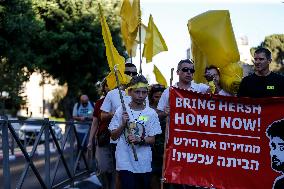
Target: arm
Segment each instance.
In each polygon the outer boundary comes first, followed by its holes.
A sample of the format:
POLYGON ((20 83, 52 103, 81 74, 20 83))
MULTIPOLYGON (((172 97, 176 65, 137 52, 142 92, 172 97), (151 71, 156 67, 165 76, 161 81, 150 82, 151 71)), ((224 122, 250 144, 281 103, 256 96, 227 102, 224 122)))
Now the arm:
POLYGON ((84 117, 77 116, 73 116, 73 119, 76 121, 84 121, 84 117))
POLYGON ((148 136, 143 139, 142 137, 136 137, 136 136, 132 134, 131 133, 128 137, 129 142, 136 144, 145 145, 151 145, 155 143, 155 136, 148 136))
POLYGON ((160 119, 162 119, 166 118, 169 114, 169 107, 167 107, 167 109, 166 107, 164 111, 158 110, 157 109, 157 113, 160 119))
POLYGON ((162 94, 162 95, 158 103, 157 110, 158 111, 156 111, 159 117, 159 118, 163 119, 167 117, 169 113, 169 89, 166 89, 162 94))
POLYGON ((122 122, 119 126, 119 127, 111 131, 111 137, 113 140, 117 140, 121 135, 126 126, 127 122, 129 121, 129 117, 127 113, 128 112, 123 112, 122 117, 122 122))
POLYGON ((79 103, 76 103, 73 108, 72 116, 75 121, 84 121, 84 117, 78 116, 77 108, 78 104, 79 103))
POLYGON ((150 120, 147 122, 146 123, 147 131, 144 132, 147 133, 147 136, 143 137, 136 136, 132 134, 129 135, 128 138, 129 141, 135 144, 144 145, 151 145, 155 143, 155 137, 157 134, 161 134, 162 132, 159 120, 157 113, 153 110, 153 113, 151 112, 150 120))
POLYGON ((93 117, 93 121, 92 122, 90 134, 89 139, 88 146, 87 144, 88 148, 88 149, 92 149, 94 139, 96 136, 97 131, 98 127, 98 121, 97 117, 93 117))
POLYGON ((111 120, 114 115, 113 113, 109 112, 102 111, 101 114, 101 120, 103 121, 107 121, 111 120))

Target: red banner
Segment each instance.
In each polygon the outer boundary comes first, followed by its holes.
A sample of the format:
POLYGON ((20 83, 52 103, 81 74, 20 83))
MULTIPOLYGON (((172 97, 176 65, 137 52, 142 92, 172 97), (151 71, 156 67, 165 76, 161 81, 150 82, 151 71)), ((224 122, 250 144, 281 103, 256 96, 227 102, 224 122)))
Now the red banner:
MULTIPOLYGON (((271 166, 270 147, 270 140, 266 134, 267 127, 271 125, 274 121, 284 119, 284 98, 273 98, 259 99, 243 98, 209 95, 200 94, 175 88, 170 88, 170 124, 165 153, 165 163, 163 175, 166 183, 173 183, 207 187, 233 189, 272 188, 274 182, 277 178, 281 177, 281 173, 274 171, 271 166)), ((282 156, 284 160, 284 154, 282 156)))

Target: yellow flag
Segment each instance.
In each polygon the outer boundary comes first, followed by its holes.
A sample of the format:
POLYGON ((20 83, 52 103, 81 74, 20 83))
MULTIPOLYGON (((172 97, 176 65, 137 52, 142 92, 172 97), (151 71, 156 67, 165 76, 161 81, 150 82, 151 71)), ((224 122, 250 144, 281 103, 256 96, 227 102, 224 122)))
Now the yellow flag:
POLYGON ((140 24, 141 20, 140 17, 141 19, 140 4, 140 0, 133 0, 132 9, 132 14, 130 19, 129 28, 130 33, 136 33, 137 35, 138 28, 140 24))
POLYGON ((195 69, 194 80, 197 82, 206 82, 204 75, 205 67, 208 66, 213 65, 219 68, 221 73, 220 78, 222 88, 226 90, 231 93, 235 93, 237 89, 237 85, 240 83, 242 76, 242 69, 238 63, 240 57, 231 22, 230 17, 229 11, 225 10, 216 10, 212 11, 208 11, 197 16, 193 18, 188 21, 188 29, 190 34, 192 45, 192 53, 195 64, 195 69))
MULTIPOLYGON (((115 78, 115 74, 113 71, 109 73, 106 78, 107 82, 107 83, 109 90, 111 90, 117 87, 116 76, 115 78)), ((123 83, 124 85, 129 83, 131 79, 131 77, 127 75, 124 74, 122 75, 118 73, 119 82, 120 80, 122 85, 123 83)))
POLYGON ((117 50, 114 46, 112 40, 111 34, 107 23, 105 18, 100 4, 99 3, 100 19, 102 29, 102 33, 106 50, 106 54, 110 70, 111 70, 112 73, 114 70, 114 66, 118 64, 117 68, 119 73, 122 74, 122 79, 125 80, 124 74, 125 68, 125 61, 124 57, 120 56, 117 50))
POLYGON ((164 85, 166 88, 167 86, 167 82, 165 78, 157 67, 154 65, 153 73, 155 74, 156 80, 159 84, 164 85))
POLYGON ((152 15, 150 15, 148 25, 146 32, 146 36, 144 44, 143 53, 143 57, 145 57, 147 63, 152 61, 153 56, 163 51, 167 51, 168 49, 166 44, 163 38, 155 24, 154 24, 152 15))
POLYGON ((130 56, 135 56, 136 54, 136 48, 137 44, 136 44, 135 40, 137 36, 138 29, 140 25, 141 21, 140 16, 141 18, 140 7, 140 0, 133 0, 132 6, 129 1, 130 0, 124 0, 121 8, 120 15, 122 19, 121 24, 121 31, 123 40, 127 51, 130 56))

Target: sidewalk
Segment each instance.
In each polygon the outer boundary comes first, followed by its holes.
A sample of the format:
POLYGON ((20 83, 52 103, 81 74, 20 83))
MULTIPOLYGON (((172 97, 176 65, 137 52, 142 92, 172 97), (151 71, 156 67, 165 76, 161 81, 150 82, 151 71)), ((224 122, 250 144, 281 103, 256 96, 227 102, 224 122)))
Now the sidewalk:
POLYGON ((68 186, 64 188, 68 189, 102 189, 102 187, 100 183, 100 182, 95 174, 93 175, 90 176, 90 177, 78 182, 75 182, 75 186, 74 187, 68 186))

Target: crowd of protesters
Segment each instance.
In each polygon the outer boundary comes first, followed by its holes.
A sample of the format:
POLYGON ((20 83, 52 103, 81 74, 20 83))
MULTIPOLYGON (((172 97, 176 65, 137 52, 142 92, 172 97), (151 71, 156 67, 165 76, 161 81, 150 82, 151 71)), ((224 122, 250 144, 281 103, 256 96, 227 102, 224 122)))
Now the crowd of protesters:
MULTIPOLYGON (((119 87, 109 91, 106 80, 101 81, 101 98, 95 104, 93 109, 85 94, 82 97, 82 107, 74 107, 73 115, 75 119, 80 120, 89 118, 89 111, 83 109, 87 107, 93 111, 92 124, 88 141, 88 149, 95 149, 95 157, 98 163, 98 176, 104 189, 131 189, 140 188, 151 189, 161 188, 165 136, 170 109, 169 104, 169 88, 159 84, 148 85, 147 79, 142 75, 138 75, 135 65, 131 63, 126 63, 124 73, 132 77, 130 83, 119 87), (120 102, 123 97, 124 105, 120 102)), ((237 97, 252 97, 256 98, 261 97, 284 96, 284 77, 270 71, 269 66, 271 59, 271 53, 268 49, 260 48, 254 52, 254 73, 244 78, 241 82, 237 97)), ((214 66, 210 66, 206 68, 204 76, 209 83, 197 83, 192 79, 195 72, 194 63, 188 59, 180 61, 177 65, 177 70, 178 82, 173 86, 186 90, 202 93, 208 93, 227 96, 232 96, 234 95, 222 89, 220 82, 220 73, 218 68, 214 66)), ((173 185, 164 185, 164 188, 198 188, 194 186, 173 185)), ((85 129, 79 132, 85 133, 85 129)))

